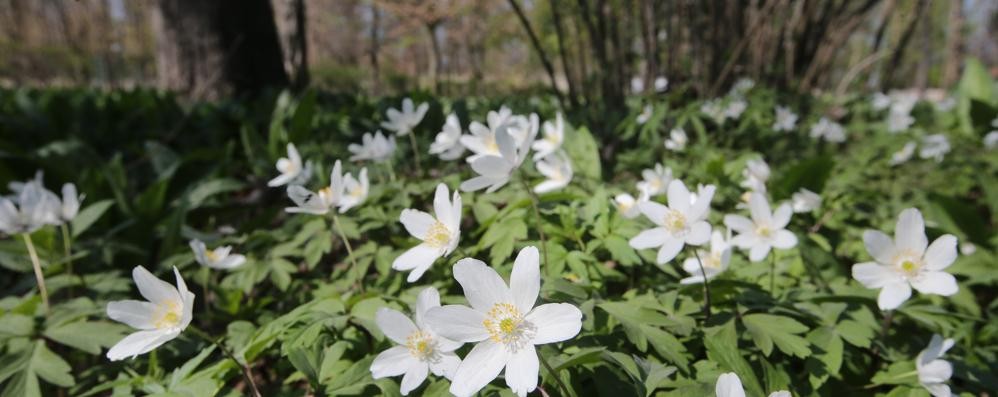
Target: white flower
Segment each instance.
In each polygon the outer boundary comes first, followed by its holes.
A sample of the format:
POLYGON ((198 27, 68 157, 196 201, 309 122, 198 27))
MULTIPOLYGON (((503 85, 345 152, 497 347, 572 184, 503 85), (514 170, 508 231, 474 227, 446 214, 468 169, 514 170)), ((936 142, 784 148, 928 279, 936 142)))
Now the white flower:
POLYGON ((776 119, 772 127, 775 131, 790 131, 795 128, 798 117, 791 109, 781 106, 777 106, 775 109, 776 119))
POLYGON ((429 107, 428 103, 422 103, 415 107, 411 98, 405 98, 402 103, 401 111, 393 108, 388 109, 387 116, 388 120, 381 123, 382 127, 388 130, 393 131, 399 136, 403 136, 408 134, 421 122, 429 107))
POLYGON ((878 110, 878 111, 886 109, 891 106, 891 98, 887 95, 881 92, 877 92, 873 94, 871 100, 871 104, 874 110, 878 110))
POLYGON ((206 244, 196 238, 188 243, 195 255, 195 258, 198 263, 204 266, 215 269, 231 269, 242 265, 246 260, 245 256, 238 254, 231 254, 232 246, 221 246, 211 250, 207 249, 206 244))
POLYGON ((535 163, 537 170, 548 179, 534 187, 534 191, 539 194, 561 189, 568 185, 571 181, 573 176, 573 171, 571 161, 563 152, 545 157, 535 163))
POLYGON ((463 344, 439 336, 426 325, 426 317, 429 310, 440 307, 439 292, 430 286, 419 293, 415 306, 413 321, 398 311, 384 307, 377 311, 375 319, 380 329, 387 337, 398 345, 380 353, 371 364, 370 371, 374 379, 403 375, 399 393, 406 395, 423 383, 429 372, 451 380, 461 360, 453 352, 463 344))
MULTIPOLYGON (((745 397, 746 395, 739 378, 735 372, 729 372, 719 376, 716 382, 715 389, 715 393, 716 397, 745 397)), ((769 397, 792 397, 792 394, 788 391, 777 391, 770 394, 769 397)))
POLYGON ((749 201, 751 220, 743 216, 730 214, 724 217, 724 224, 729 228, 738 233, 730 242, 741 249, 749 250, 749 259, 755 263, 767 257, 772 248, 787 249, 794 247, 797 243, 797 237, 791 232, 785 229, 790 220, 792 213, 791 205, 784 203, 778 207, 775 212, 771 212, 769 204, 765 196, 758 192, 752 192, 749 201))
POLYGON ((673 151, 680 152, 684 150, 688 142, 688 136, 682 128, 675 128, 670 131, 670 137, 664 143, 665 147, 669 150, 673 151))
POLYGON ((61 212, 61 204, 57 195, 43 188, 41 184, 32 181, 24 183, 15 197, 9 198, 0 197, 0 230, 9 235, 25 233, 31 233, 46 225, 56 225, 61 223, 59 216, 61 212))
POLYGON ((643 181, 637 183, 638 190, 644 195, 650 197, 665 193, 670 183, 673 179, 673 174, 671 168, 665 167, 660 163, 655 165, 655 169, 646 169, 642 171, 643 181))
POLYGON ((740 95, 752 89, 756 85, 753 79, 743 77, 738 79, 731 89, 731 93, 740 95))
POLYGON ((994 131, 990 131, 983 139, 983 143, 986 149, 993 149, 998 147, 998 130, 994 131))
POLYGON ((800 213, 811 212, 821 207, 822 200, 821 196, 816 193, 805 188, 802 188, 792 195, 792 208, 795 213, 800 213))
POLYGON ((366 167, 361 169, 357 180, 349 172, 344 176, 343 183, 343 193, 339 202, 339 213, 344 213, 348 210, 362 203, 367 198, 369 191, 369 181, 366 167))
POLYGON ((62 195, 60 217, 63 222, 69 222, 73 220, 79 212, 80 204, 84 199, 85 195, 77 193, 77 189, 73 183, 67 183, 62 186, 62 195))
POLYGON ((931 339, 929 345, 919 353, 916 359, 916 367, 920 384, 928 390, 933 397, 948 397, 952 396, 949 386, 944 383, 952 376, 953 369, 951 363, 945 360, 940 359, 956 342, 952 339, 943 339, 939 334, 934 334, 931 339))
POLYGON ((723 117, 733 119, 738 119, 747 107, 747 103, 744 99, 740 98, 735 98, 730 100, 727 106, 723 112, 723 117))
POLYGON ((425 212, 412 209, 403 210, 399 219, 409 233, 414 237, 422 241, 419 245, 411 248, 395 259, 392 265, 393 269, 402 271, 411 270, 407 278, 407 282, 415 282, 427 271, 438 258, 448 255, 456 248, 460 239, 460 229, 462 202, 460 194, 455 190, 452 200, 448 200, 449 192, 446 185, 442 183, 437 186, 434 198, 434 209, 435 217, 425 212))
POLYGON ((496 136, 500 129, 506 130, 507 134, 514 138, 514 142, 518 145, 523 142, 524 136, 520 136, 520 131, 529 131, 530 120, 520 115, 514 115, 508 107, 503 106, 497 111, 490 111, 487 115, 487 126, 474 120, 469 127, 470 135, 460 136, 460 143, 475 154, 467 158, 467 162, 471 163, 483 156, 501 156, 496 136))
POLYGON ((145 301, 129 300, 108 302, 106 313, 110 318, 139 330, 127 336, 113 346, 107 353, 107 358, 116 361, 146 353, 177 337, 191 323, 195 295, 189 291, 177 268, 173 268, 176 281, 176 287, 155 277, 142 266, 136 266, 132 272, 134 281, 145 301))
POLYGON ((767 163, 762 159, 751 159, 746 162, 746 167, 743 171, 743 177, 745 178, 741 184, 741 186, 753 191, 760 192, 766 192, 766 183, 770 177, 771 171, 767 163))
POLYGON ((933 159, 937 162, 941 162, 946 154, 950 151, 951 147, 947 137, 942 134, 934 134, 923 137, 919 155, 922 159, 933 159))
POLYGON ((900 113, 910 114, 919 99, 919 91, 911 89, 913 90, 902 90, 904 91, 895 90, 890 93, 891 101, 891 109, 900 113))
POLYGON ((707 185, 699 194, 697 201, 691 205, 690 198, 690 193, 682 181, 674 180, 668 186, 668 206, 652 201, 638 202, 639 210, 650 220, 658 226, 644 231, 630 239, 629 244, 636 249, 643 249, 660 247, 657 257, 657 262, 661 265, 672 260, 682 249, 686 244, 695 245, 702 245, 710 239, 711 231, 711 225, 705 220, 710 210, 709 206, 715 190, 714 185, 707 185))
POLYGON ((304 169, 300 155, 293 143, 288 143, 287 148, 287 157, 279 159, 276 164, 276 168, 280 173, 280 175, 269 181, 267 186, 274 187, 281 186, 287 184, 291 184, 302 175, 304 169))
POLYGON ((965 255, 970 255, 974 254, 977 250, 976 245, 970 242, 965 242, 960 244, 959 248, 960 254, 965 255))
POLYGON ((650 119, 653 114, 653 107, 650 105, 645 105, 643 108, 641 113, 636 117, 636 121, 639 125, 643 125, 645 123, 650 119))
POLYGON ((703 272, 700 271, 700 264, 697 256, 688 257, 683 263, 683 269, 692 276, 680 280, 680 284, 694 284, 704 282, 705 278, 708 280, 713 278, 727 269, 730 263, 731 251, 730 243, 727 241, 719 230, 714 230, 711 236, 710 243, 710 251, 697 250, 697 254, 702 262, 703 272))
POLYGON ((893 154, 890 161, 889 160, 889 165, 894 166, 907 162, 914 154, 917 146, 915 142, 908 142, 898 151, 893 154))
POLYGON ((668 80, 664 77, 660 76, 655 78, 654 83, 654 87, 656 92, 665 92, 668 86, 668 80))
POLYGON ((536 161, 552 154, 560 148, 564 139, 564 124, 562 114, 558 112, 555 122, 545 121, 543 125, 543 138, 538 140, 533 143, 532 147, 535 152, 532 158, 536 161))
POLYGON ((815 139, 823 139, 831 143, 839 143, 844 142, 846 138, 843 126, 838 123, 831 121, 824 117, 822 117, 819 121, 812 126, 810 132, 810 136, 815 139))
POLYGON ((446 121, 442 129, 436 136, 434 141, 430 146, 429 153, 438 155, 443 160, 454 160, 460 157, 464 153, 465 148, 460 142, 462 131, 458 117, 452 113, 447 116, 446 121))
POLYGON ((701 113, 712 119, 717 124, 722 124, 725 120, 727 116, 726 114, 726 110, 719 99, 711 99, 702 103, 700 109, 701 113))
POLYGON ((615 207, 625 218, 632 219, 640 215, 640 210, 638 206, 638 201, 647 201, 647 196, 641 194, 639 200, 637 200, 629 194, 623 193, 615 196, 612 200, 615 207))
POLYGON ((296 207, 286 207, 285 211, 291 213, 305 213, 319 215, 327 214, 330 209, 339 205, 342 199, 343 194, 344 184, 341 168, 341 162, 337 159, 330 176, 330 185, 316 192, 312 192, 299 185, 288 186, 287 193, 290 199, 295 203, 296 207))
POLYGON ((852 277, 868 288, 881 289, 878 298, 878 306, 883 310, 891 310, 897 308, 910 297, 912 286, 921 293, 951 296, 959 290, 955 277, 943 270, 952 264, 957 258, 957 240, 955 236, 948 234, 939 237, 930 246, 925 234, 923 217, 917 209, 910 208, 901 212, 895 230, 894 241, 881 231, 867 230, 863 236, 864 244, 875 262, 865 262, 854 265, 852 269, 852 277))
POLYGON ((382 162, 390 159, 396 150, 396 142, 394 136, 385 137, 379 129, 375 134, 367 133, 363 134, 362 139, 362 144, 352 144, 348 145, 348 150, 354 155, 350 157, 350 161, 365 160, 371 160, 377 162, 382 162))
POLYGON ((639 94, 644 91, 644 82, 643 78, 639 77, 633 77, 630 82, 631 89, 632 93, 639 94))
POLYGON ((892 106, 887 119, 887 128, 889 133, 897 133, 905 131, 914 123, 915 119, 910 114, 910 109, 906 109, 903 107, 898 107, 892 106))
POLYGON ((460 189, 464 191, 476 191, 488 186, 486 192, 491 193, 505 185, 511 177, 513 172, 523 163, 537 134, 539 121, 536 114, 532 114, 529 120, 530 127, 526 129, 527 134, 521 142, 517 145, 508 128, 500 128, 495 134, 495 140, 499 149, 499 155, 485 155, 477 158, 471 162, 472 169, 479 175, 461 183, 460 189))
POLYGON ((504 367, 506 383, 514 393, 522 397, 536 388, 539 374, 539 360, 534 346, 564 341, 575 337, 581 329, 582 312, 574 305, 563 303, 549 303, 535 307, 540 288, 539 256, 537 248, 531 246, 521 250, 515 259, 508 287, 499 274, 480 260, 464 258, 454 266, 454 277, 461 285, 471 307, 460 305, 447 305, 427 311, 426 322, 437 334, 459 342, 476 343, 455 372, 449 392, 459 397, 471 396, 497 377, 504 367))

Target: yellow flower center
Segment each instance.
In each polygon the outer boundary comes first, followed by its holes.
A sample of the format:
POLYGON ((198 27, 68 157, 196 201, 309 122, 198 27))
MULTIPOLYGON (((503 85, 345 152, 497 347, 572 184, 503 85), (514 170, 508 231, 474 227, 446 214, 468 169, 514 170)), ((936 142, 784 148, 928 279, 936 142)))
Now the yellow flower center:
POLYGON ((772 233, 772 231, 770 227, 766 226, 758 226, 756 229, 756 234, 762 237, 766 238, 771 237, 772 233))
POLYGON ((205 256, 208 260, 210 262, 217 262, 220 258, 219 259, 219 254, 217 254, 215 250, 206 250, 205 252, 205 256))
POLYGON ((156 319, 153 324, 156 329, 164 329, 176 327, 180 324, 182 316, 181 309, 181 305, 174 301, 168 301, 157 306, 157 312, 156 319))
POLYGON ((530 323, 526 322, 523 316, 513 304, 505 303, 497 303, 488 312, 483 324, 489 334, 490 339, 495 342, 504 344, 514 349, 518 348, 531 340, 534 332, 534 328, 530 323))
POLYGON ((617 202, 616 205, 618 209, 618 211, 625 213, 629 211, 633 207, 634 203, 622 202, 617 202))
POLYGON ((406 347, 414 357, 424 360, 431 360, 435 358, 437 354, 436 349, 436 343, 430 334, 422 331, 416 331, 408 336, 406 342, 406 347))
POLYGON ((546 140, 551 143, 556 145, 560 143, 561 139, 560 137, 555 135, 556 134, 547 134, 549 135, 545 135, 545 140, 546 140))
POLYGON ((687 220, 684 214, 678 211, 669 209, 666 213, 664 220, 664 225, 670 232, 676 233, 685 230, 687 225, 687 220))
POLYGON ((485 138, 485 145, 489 153, 497 154, 501 152, 500 151, 496 141, 494 135, 490 136, 485 138))
POLYGON ((427 233, 424 242, 432 247, 439 248, 445 247, 450 243, 451 235, 450 231, 444 224, 437 220, 430 228, 427 233))
POLYGON ((355 198, 360 198, 364 196, 365 195, 365 191, 362 187, 358 187, 352 190, 351 189, 350 195, 355 198))

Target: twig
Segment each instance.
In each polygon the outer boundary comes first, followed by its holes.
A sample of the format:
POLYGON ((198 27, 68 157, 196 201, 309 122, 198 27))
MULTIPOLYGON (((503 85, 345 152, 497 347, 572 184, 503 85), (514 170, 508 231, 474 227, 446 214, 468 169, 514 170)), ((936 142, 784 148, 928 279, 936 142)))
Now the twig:
POLYGON ((705 322, 710 320, 711 314, 711 304, 710 293, 708 284, 708 280, 703 266, 702 261, 696 249, 692 247, 692 250, 696 256, 701 274, 703 278, 703 286, 705 305, 704 309, 705 313, 705 322))

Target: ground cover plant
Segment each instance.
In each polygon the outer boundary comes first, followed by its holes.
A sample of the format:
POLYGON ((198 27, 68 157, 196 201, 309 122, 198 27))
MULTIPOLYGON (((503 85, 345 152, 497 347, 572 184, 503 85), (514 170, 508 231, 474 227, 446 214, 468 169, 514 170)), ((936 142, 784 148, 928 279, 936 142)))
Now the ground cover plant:
POLYGON ((560 113, 553 98, 361 98, 308 92, 252 102, 180 104, 173 96, 154 91, 0 90, 0 182, 7 186, 0 204, 0 284, 0 383, 3 396, 78 395, 236 396, 367 395, 777 395, 993 395, 998 388, 995 215, 998 211, 998 88, 982 69, 970 63, 958 90, 936 98, 906 92, 790 97, 745 79, 712 101, 693 100, 679 87, 628 101, 629 115, 608 131, 589 131, 585 115, 560 113))

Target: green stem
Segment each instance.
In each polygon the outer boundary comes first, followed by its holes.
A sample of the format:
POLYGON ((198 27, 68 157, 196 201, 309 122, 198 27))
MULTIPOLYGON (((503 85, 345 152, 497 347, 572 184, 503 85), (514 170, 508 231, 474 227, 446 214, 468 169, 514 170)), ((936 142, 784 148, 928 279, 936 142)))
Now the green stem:
POLYGON ((416 166, 417 174, 422 176, 422 172, 420 159, 419 150, 415 136, 413 131, 410 131, 407 135, 409 136, 412 149, 414 156, 414 161, 416 166))
POLYGON ((770 291, 771 295, 775 295, 775 277, 776 255, 777 257, 775 250, 773 250, 772 255, 771 267, 770 278, 770 291))
POLYGON ((73 265, 71 251, 71 238, 67 224, 63 222, 60 226, 63 241, 66 264, 66 272, 70 279, 69 290, 69 297, 74 298, 74 289, 73 276, 74 278, 73 265))
POLYGON ((704 307, 705 315, 705 322, 709 321, 711 314, 711 300, 710 296, 709 283, 703 266, 702 261, 696 249, 694 247, 692 250, 696 256, 700 271, 703 278, 704 307))
POLYGON ((543 254, 544 264, 547 265, 551 263, 548 260, 548 254, 546 242, 546 236, 543 230, 541 221, 542 219, 539 210, 539 198, 527 183, 526 179, 521 177, 520 180, 524 188, 530 197, 534 213, 535 224, 541 240, 541 246, 543 254))
MULTIPOLYGON (((342 228, 337 215, 333 212, 333 218, 334 224, 340 237, 344 244, 347 250, 349 258, 355 271, 360 271, 359 267, 354 256, 352 248, 342 228)), ((363 284, 361 281, 362 275, 359 275, 357 282, 359 286, 361 291, 363 292, 363 284)))
POLYGON ((250 367, 246 364, 241 363, 234 355, 231 351, 227 349, 224 345, 217 340, 213 338, 205 332, 194 326, 191 325, 187 327, 192 333, 219 348, 225 355, 239 366, 247 383, 252 390, 254 396, 257 397, 263 397, 262 396, 254 380, 250 367))
POLYGON ((44 310, 47 316, 49 312, 50 307, 47 289, 45 283, 44 276, 38 256, 29 233, 24 233, 22 235, 30 257, 42 300, 44 310))
POLYGON ((560 390, 563 396, 567 397, 569 394, 568 389, 561 379, 547 361, 542 354, 538 351, 537 353, 539 360, 549 373, 554 379, 560 390))
POLYGON ((386 166, 389 177, 391 182, 395 182, 396 178, 395 174, 393 170, 393 163, 390 157, 386 162, 386 166))

